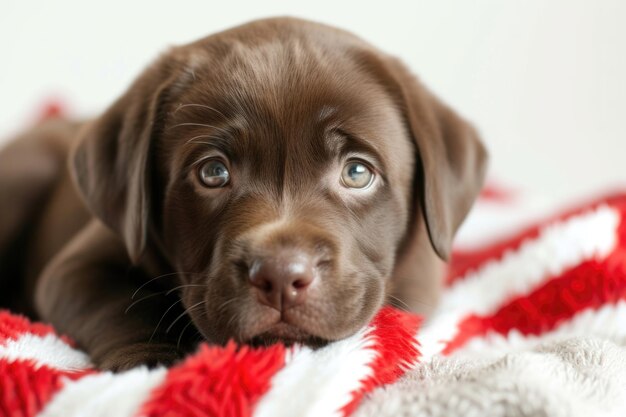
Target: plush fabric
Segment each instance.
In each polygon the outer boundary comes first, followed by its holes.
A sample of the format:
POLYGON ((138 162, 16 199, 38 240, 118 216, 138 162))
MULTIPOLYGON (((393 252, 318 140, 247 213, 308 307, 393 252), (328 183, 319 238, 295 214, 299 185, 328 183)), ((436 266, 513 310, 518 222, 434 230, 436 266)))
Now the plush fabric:
POLYGON ((288 348, 278 345, 258 350, 232 344, 222 347, 203 345, 198 352, 170 369, 134 369, 117 375, 92 369, 88 357, 46 325, 33 323, 7 312, 0 313, 0 416, 350 416, 496 416, 551 415, 559 416, 626 415, 626 269, 626 194, 617 194, 553 214, 533 224, 514 221, 501 213, 515 212, 515 203, 501 193, 486 193, 469 222, 476 224, 501 223, 494 233, 481 229, 460 240, 466 242, 457 247, 443 298, 435 314, 421 326, 417 317, 385 307, 366 328, 349 338, 315 351, 304 347, 288 348))
MULTIPOLYGON (((457 254, 450 272, 449 284, 438 312, 420 330, 422 357, 419 364, 396 383, 378 389, 367 398, 355 415, 359 417, 438 416, 625 416, 626 410, 626 194, 615 194, 594 202, 558 212, 545 220, 523 228, 507 239, 497 239, 490 244, 457 254)), ((519 216, 495 215, 493 204, 480 211, 478 223, 500 223, 499 228, 510 231, 518 225, 519 216)), ((503 211, 516 209, 505 204, 494 209, 503 211)), ((494 234, 501 236, 502 230, 494 230, 494 234)))
POLYGON ((305 347, 287 348, 281 345, 255 349, 231 343, 224 347, 202 345, 198 352, 172 368, 147 369, 143 367, 119 374, 99 372, 92 367, 87 356, 74 348, 68 339, 57 336, 51 328, 5 311, 0 313, 0 416, 170 416, 260 416, 329 415, 346 416, 352 413, 364 396, 378 386, 396 381, 420 356, 415 337, 420 322, 417 317, 384 307, 366 328, 349 338, 315 351, 305 347))

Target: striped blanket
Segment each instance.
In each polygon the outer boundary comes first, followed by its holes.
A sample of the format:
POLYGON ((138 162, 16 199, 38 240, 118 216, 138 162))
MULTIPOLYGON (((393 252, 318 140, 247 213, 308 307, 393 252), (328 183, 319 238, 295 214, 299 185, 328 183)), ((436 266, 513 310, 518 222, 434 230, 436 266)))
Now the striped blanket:
POLYGON ((409 314, 386 307, 365 328, 353 336, 315 351, 305 347, 286 348, 280 345, 256 349, 231 345, 220 347, 203 345, 196 353, 172 368, 137 368, 117 375, 93 369, 87 356, 46 324, 32 323, 9 312, 0 312, 0 416, 318 416, 494 416, 555 415, 559 416, 626 415, 626 267, 626 194, 615 194, 529 223, 510 200, 494 194, 482 199, 461 236, 449 273, 446 291, 436 312, 426 323, 409 314))

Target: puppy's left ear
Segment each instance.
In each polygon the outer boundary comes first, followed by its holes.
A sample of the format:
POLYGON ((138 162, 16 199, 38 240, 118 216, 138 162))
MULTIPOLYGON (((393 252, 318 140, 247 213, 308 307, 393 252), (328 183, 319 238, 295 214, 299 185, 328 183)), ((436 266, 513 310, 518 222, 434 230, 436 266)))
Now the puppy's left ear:
POLYGON ((422 210, 432 246, 441 259, 447 260, 451 252, 454 235, 468 213, 483 185, 487 164, 487 153, 475 129, 425 88, 398 59, 380 54, 366 54, 366 64, 382 80, 386 87, 394 97, 405 118, 417 151, 417 161, 414 190, 415 208, 416 216, 422 210))
POLYGON ((133 263, 138 262, 146 246, 151 199, 151 160, 156 137, 162 124, 162 110, 168 95, 168 87, 171 83, 172 71, 167 71, 161 59, 142 74, 125 93, 102 116, 85 126, 79 136, 77 145, 73 151, 71 169, 74 180, 84 200, 91 212, 120 236, 133 263))

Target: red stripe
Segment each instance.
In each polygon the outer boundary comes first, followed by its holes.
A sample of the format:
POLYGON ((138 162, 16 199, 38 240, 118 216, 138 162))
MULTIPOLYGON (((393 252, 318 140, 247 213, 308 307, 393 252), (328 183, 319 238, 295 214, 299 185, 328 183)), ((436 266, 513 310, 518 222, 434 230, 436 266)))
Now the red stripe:
POLYGON ((62 118, 68 114, 65 103, 61 100, 57 99, 50 99, 42 105, 38 112, 39 113, 38 118, 40 122, 52 119, 62 118))
POLYGON ((626 212, 626 194, 622 192, 605 195, 603 198, 597 198, 575 206, 558 214, 549 217, 504 240, 475 251, 455 251, 452 257, 452 261, 449 268, 447 280, 447 286, 466 276, 470 271, 475 270, 488 261, 503 259, 502 258, 505 252, 519 249, 522 243, 539 235, 540 231, 548 225, 558 221, 562 221, 604 204, 608 204, 614 206, 624 212, 626 212))
POLYGON ((443 353, 448 354, 463 346, 471 339, 486 335, 489 331, 505 335, 515 328, 525 335, 538 335, 554 329, 563 322, 569 320, 577 313, 587 309, 597 309, 605 305, 626 299, 626 217, 622 206, 621 220, 618 230, 618 242, 614 251, 604 260, 593 260, 587 261, 549 280, 542 286, 527 295, 513 298, 507 302, 494 314, 486 316, 471 315, 460 323, 458 335, 448 344, 443 353))
POLYGON ((533 226, 525 230, 506 240, 479 250, 473 251, 454 251, 446 280, 446 285, 450 286, 466 276, 470 271, 475 270, 487 262, 501 259, 506 251, 511 250, 517 250, 524 241, 535 238, 539 235, 542 226, 533 226))
POLYGON ((479 200, 489 201, 494 202, 508 204, 514 203, 517 195, 519 195, 517 191, 508 187, 505 187, 490 181, 483 187, 481 191, 479 196, 479 200))
POLYGON ((170 370, 164 383, 152 393, 139 414, 148 417, 176 417, 180 416, 239 417, 251 416, 253 409, 260 397, 269 390, 272 377, 284 366, 286 349, 281 343, 267 348, 254 349, 246 346, 238 347, 233 341, 223 347, 214 347, 203 344, 198 353, 188 359, 181 365, 170 370))
POLYGON ((14 340, 26 333, 33 334, 39 336, 43 336, 54 333, 53 327, 39 323, 31 323, 28 319, 23 316, 13 314, 5 310, 0 310, 0 346, 9 340, 14 340))
POLYGON ((352 393, 352 401, 342 408, 343 415, 348 416, 354 412, 365 395, 377 387, 394 382, 403 375, 408 366, 416 362, 420 356, 415 337, 422 319, 407 312, 402 312, 391 307, 383 307, 375 317, 370 324, 374 328, 370 336, 373 340, 377 355, 371 365, 373 371, 371 376, 362 381, 360 389, 352 393))
POLYGON ((62 372, 46 366, 41 366, 32 360, 20 360, 10 361, 0 357, 0 417, 32 417, 42 410, 55 393, 61 389, 66 378, 73 379, 80 378, 91 372, 62 372))
MULTIPOLYGON (((51 326, 36 322, 32 322, 25 317, 17 314, 12 313, 6 310, 0 310, 0 346, 5 344, 8 340, 15 340, 26 334, 30 334, 42 337, 49 335, 56 335, 55 330, 51 326)), ((71 347, 76 347, 75 342, 66 336, 57 336, 58 338, 71 347)))

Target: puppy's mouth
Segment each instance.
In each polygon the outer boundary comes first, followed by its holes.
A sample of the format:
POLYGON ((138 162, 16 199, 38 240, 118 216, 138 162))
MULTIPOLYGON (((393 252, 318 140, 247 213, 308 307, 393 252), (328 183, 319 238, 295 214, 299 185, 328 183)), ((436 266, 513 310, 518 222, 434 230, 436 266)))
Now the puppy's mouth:
POLYGON ((312 335, 297 327, 297 326, 281 321, 275 324, 274 324, 261 333, 244 342, 255 347, 263 346, 267 346, 278 343, 282 343, 286 346, 291 346, 296 344, 310 346, 308 347, 316 348, 321 347, 329 343, 328 340, 312 335))

